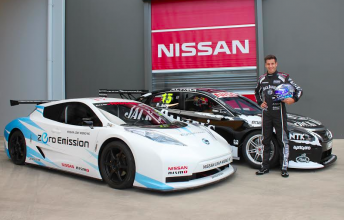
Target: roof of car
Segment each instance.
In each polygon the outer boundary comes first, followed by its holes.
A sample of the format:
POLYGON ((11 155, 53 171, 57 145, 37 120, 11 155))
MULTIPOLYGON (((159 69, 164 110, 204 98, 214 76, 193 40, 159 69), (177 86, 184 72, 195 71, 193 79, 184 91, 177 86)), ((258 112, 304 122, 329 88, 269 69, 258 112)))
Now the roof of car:
POLYGON ((94 97, 92 98, 83 98, 67 99, 56 101, 49 102, 47 103, 41 104, 41 106, 49 106, 62 103, 71 102, 81 102, 87 104, 93 104, 107 102, 137 102, 135 101, 126 99, 116 98, 110 98, 98 97, 94 97))
POLYGON ((179 88, 171 88, 159 90, 152 92, 155 93, 156 93, 168 91, 172 91, 189 92, 194 92, 198 91, 199 92, 214 93, 225 92, 229 92, 225 90, 214 89, 208 88, 201 88, 185 87, 181 87, 179 88))

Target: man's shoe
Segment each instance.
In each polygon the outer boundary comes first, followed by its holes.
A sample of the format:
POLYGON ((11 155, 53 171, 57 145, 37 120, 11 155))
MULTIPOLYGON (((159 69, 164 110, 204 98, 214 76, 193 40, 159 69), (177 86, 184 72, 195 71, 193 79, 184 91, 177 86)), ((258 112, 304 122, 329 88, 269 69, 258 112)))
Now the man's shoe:
POLYGON ((285 178, 289 177, 289 175, 287 171, 288 170, 282 170, 281 172, 281 176, 285 178))
POLYGON ((267 173, 269 173, 269 169, 263 168, 260 169, 260 170, 256 172, 256 175, 263 175, 267 173))

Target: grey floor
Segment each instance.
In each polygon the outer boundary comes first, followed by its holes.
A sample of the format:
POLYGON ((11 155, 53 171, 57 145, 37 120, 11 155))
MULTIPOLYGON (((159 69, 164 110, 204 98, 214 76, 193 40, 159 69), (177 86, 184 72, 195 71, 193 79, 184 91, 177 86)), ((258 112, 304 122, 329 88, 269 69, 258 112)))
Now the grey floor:
POLYGON ((238 169, 236 174, 228 179, 217 184, 189 191, 170 193, 158 193, 139 189, 119 190, 112 189, 102 182, 61 172, 28 165, 16 166, 6 156, 3 146, 3 140, 0 141, 0 219, 60 219, 168 219, 294 219, 344 219, 344 140, 335 140, 333 151, 339 158, 335 164, 322 170, 290 170, 290 177, 286 179, 282 178, 278 169, 274 170, 265 176, 255 176, 255 171, 242 162, 233 162, 238 169))

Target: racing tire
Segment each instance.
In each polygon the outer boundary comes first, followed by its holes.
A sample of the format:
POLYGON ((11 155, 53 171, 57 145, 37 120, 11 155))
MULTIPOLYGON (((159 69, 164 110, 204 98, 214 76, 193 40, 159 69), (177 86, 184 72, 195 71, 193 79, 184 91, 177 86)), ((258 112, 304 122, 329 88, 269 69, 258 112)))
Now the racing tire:
POLYGON ((8 143, 8 148, 10 156, 11 159, 14 164, 19 165, 23 165, 25 164, 26 156, 26 141, 21 131, 17 130, 12 134, 8 143))
MULTIPOLYGON (((242 150, 242 154, 246 162, 253 168, 257 169, 261 168, 262 158, 263 149, 262 140, 262 135, 261 131, 254 131, 247 136, 244 141, 241 150, 242 150)), ((277 165, 278 161, 278 149, 275 147, 278 146, 277 141, 275 137, 272 137, 271 146, 271 152, 269 160, 270 160, 270 168, 274 167, 277 165)))
POLYGON ((103 179, 110 187, 117 189, 124 189, 132 187, 135 177, 135 163, 134 158, 131 151, 128 146, 124 143, 120 141, 113 141, 107 144, 106 144, 101 154, 100 159, 100 172, 103 179))

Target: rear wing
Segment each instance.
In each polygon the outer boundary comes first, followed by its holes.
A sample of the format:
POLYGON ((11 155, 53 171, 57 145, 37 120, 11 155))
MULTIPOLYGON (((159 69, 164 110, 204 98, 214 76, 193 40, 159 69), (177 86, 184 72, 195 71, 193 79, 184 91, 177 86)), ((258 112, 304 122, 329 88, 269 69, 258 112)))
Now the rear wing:
POLYGON ((57 100, 10 100, 10 105, 13 106, 23 104, 35 104, 37 105, 50 102, 55 101, 57 100))
POLYGON ((138 98, 133 95, 134 94, 138 94, 142 95, 147 93, 150 91, 146 90, 115 90, 103 89, 99 89, 99 96, 102 97, 108 97, 108 94, 119 94, 121 98, 126 99, 136 100, 138 98))

